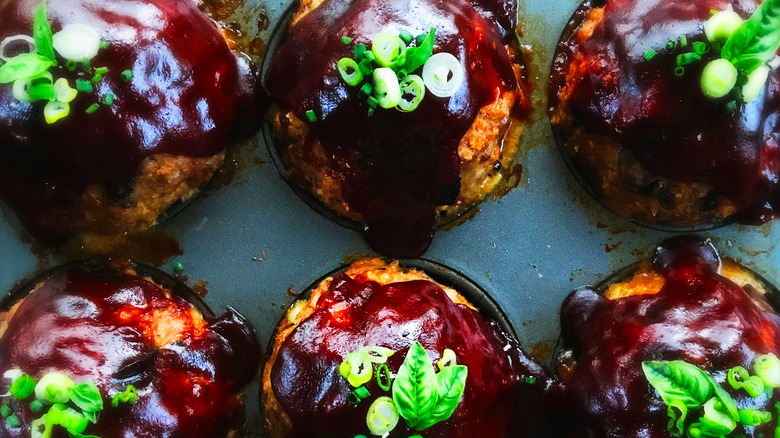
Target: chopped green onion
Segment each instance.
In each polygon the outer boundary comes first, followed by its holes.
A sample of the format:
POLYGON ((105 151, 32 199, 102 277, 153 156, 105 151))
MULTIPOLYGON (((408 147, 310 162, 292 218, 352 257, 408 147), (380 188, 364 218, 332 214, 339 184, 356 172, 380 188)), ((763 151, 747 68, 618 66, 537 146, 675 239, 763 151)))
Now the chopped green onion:
POLYGON ((95 73, 97 74, 104 75, 110 70, 106 67, 99 67, 95 69, 95 73))
POLYGON ((366 51, 364 54, 364 60, 367 60, 371 62, 375 61, 375 57, 373 53, 370 51, 366 51))
POLYGON ((91 82, 94 84, 102 80, 102 74, 96 74, 92 77, 91 82))
POLYGON ((373 108, 369 108, 368 112, 367 113, 369 117, 373 116, 373 113, 374 115, 375 109, 373 108))
POLYGON ((367 77, 372 75, 374 71, 373 63, 370 59, 365 58, 359 62, 359 68, 362 74, 367 77))
POLYGON ((342 362, 339 367, 339 372, 342 377, 346 379, 350 375, 351 369, 351 365, 347 362, 342 362))
POLYGON ((99 46, 100 49, 106 49, 110 46, 110 42, 102 40, 101 39, 99 46))
POLYGON ((66 78, 60 78, 53 85, 56 100, 65 103, 69 103, 76 98, 78 94, 78 90, 71 87, 70 86, 66 78))
POLYGON ((371 358, 370 360, 374 363, 385 363, 389 357, 390 357, 395 353, 392 349, 384 347, 378 346, 364 346, 356 351, 367 354, 371 358))
POLYGON ((657 54, 657 52, 656 51, 652 49, 648 49, 644 54, 643 56, 646 61, 649 61, 653 59, 657 54))
POLYGON ((103 104, 108 106, 113 105, 115 98, 116 97, 112 94, 108 94, 104 97, 103 104))
MULTIPOLYGON (((51 403, 67 403, 70 399, 70 390, 76 385, 71 378, 60 372, 50 372, 42 377, 35 387, 35 394, 37 399, 51 403)), ((49 102, 44 109, 44 113, 47 123, 53 123, 65 116, 69 113, 69 105, 58 102, 49 102)))
POLYGON ((725 106, 724 108, 726 112, 730 113, 734 111, 736 108, 736 102, 734 101, 729 101, 725 106))
POLYGON ((78 433, 79 434, 83 433, 89 424, 89 420, 81 413, 72 408, 60 403, 55 403, 48 411, 45 415, 47 426, 48 424, 59 425, 66 429, 71 435, 78 433))
POLYGON ((45 415, 31 422, 31 438, 44 438, 50 435, 53 427, 53 425, 46 425, 46 417, 45 415))
POLYGON ((677 77, 681 77, 685 74, 685 70, 684 67, 680 66, 679 66, 677 67, 676 67, 674 72, 677 77))
POLYGON ((128 69, 128 70, 123 71, 121 74, 122 79, 127 82, 128 82, 133 79, 133 74, 131 70, 128 69))
POLYGON ((400 32, 399 37, 404 43, 407 46, 411 45, 409 44, 414 40, 414 36, 407 30, 405 29, 400 32))
POLYGON ((182 273, 184 271, 184 267, 183 263, 179 262, 176 262, 173 269, 174 271, 177 275, 182 273))
POLYGON ((750 376, 749 372, 743 367, 738 366, 730 369, 727 374, 727 381, 732 388, 736 390, 740 389, 744 384, 744 383, 750 376))
POLYGON ((767 388, 775 388, 780 387, 780 359, 772 353, 767 354, 756 357, 753 364, 755 374, 761 379, 767 388))
POLYGON ((437 364, 439 369, 442 370, 447 367, 457 365, 457 357, 454 351, 450 349, 445 349, 442 355, 442 357, 437 364))
POLYGON ((382 436, 392 431, 398 424, 400 417, 398 410, 390 397, 383 396, 376 399, 369 408, 366 418, 367 425, 372 435, 382 436))
POLYGON ((709 50, 709 45, 706 43, 696 41, 698 42, 694 42, 692 46, 695 54, 696 53, 702 55, 708 52, 709 50))
POLYGON ((427 88, 432 94, 438 97, 449 97, 455 94, 462 86, 465 81, 464 69, 459 60, 451 54, 445 52, 441 52, 430 57, 426 62, 423 68, 422 77, 427 88))
POLYGON ((95 383, 91 381, 87 381, 76 385, 71 391, 71 402, 73 403, 84 412, 100 412, 103 408, 103 400, 99 390, 95 383))
POLYGON ((679 39, 681 48, 682 47, 686 47, 687 45, 687 36, 685 35, 681 35, 679 39))
POLYGON ((31 411, 35 413, 38 413, 44 410, 44 405, 41 401, 36 399, 36 400, 31 401, 30 406, 31 411))
POLYGON ((723 405, 717 397, 713 397, 704 404, 704 414, 701 418, 702 423, 713 428, 722 428, 726 435, 736 428, 736 419, 731 417, 724 409, 723 405))
POLYGON ((77 64, 76 62, 72 60, 68 60, 65 65, 68 70, 72 72, 76 70, 77 66, 77 64))
POLYGON ((17 379, 10 385, 9 390, 10 394, 19 400, 23 400, 28 398, 35 392, 36 382, 31 376, 27 375, 23 375, 17 379))
POLYGON ((82 60, 82 68, 85 73, 89 73, 91 69, 90 59, 85 58, 85 59, 82 60))
POLYGON ((350 392, 347 396, 347 400, 352 404, 358 404, 364 399, 370 396, 368 389, 363 386, 361 386, 350 392))
POLYGON ((12 409, 6 404, 2 404, 2 406, 0 406, 0 414, 3 418, 7 418, 9 416, 13 413, 12 409))
POLYGON ((401 100, 401 91, 399 82, 395 73, 392 69, 384 67, 374 70, 373 78, 375 86, 375 91, 374 96, 379 102, 379 106, 386 109, 394 108, 400 104, 401 100))
POLYGON ((685 53, 677 56, 677 65, 682 66, 692 64, 701 61, 701 55, 693 52, 685 53))
POLYGON ((354 52, 356 61, 359 62, 364 58, 366 51, 367 53, 367 48, 365 44, 361 43, 355 45, 354 52))
POLYGON ((306 112, 306 116, 309 121, 312 122, 312 123, 317 121, 318 119, 316 114, 315 111, 311 110, 307 110, 306 112))
POLYGON ((400 81, 404 80, 408 75, 408 73, 405 69, 401 68, 396 73, 397 76, 399 80, 400 81))
POLYGON ((352 38, 351 38, 347 36, 342 36, 341 38, 341 42, 345 45, 352 43, 352 38))
POLYGON ((360 387, 370 381, 373 375, 373 367, 370 358, 367 354, 359 352, 348 353, 345 359, 351 367, 349 376, 347 378, 348 382, 354 387, 360 387))
POLYGON ((373 87, 371 84, 367 83, 366 83, 361 87, 360 92, 363 94, 367 96, 369 96, 371 95, 373 91, 373 87))
POLYGON ((85 113, 88 114, 92 114, 98 110, 100 106, 99 104, 95 103, 93 104, 85 110, 85 113))
POLYGON ((345 57, 338 61, 337 67, 342 78, 349 86, 358 86, 363 80, 364 76, 357 63, 353 59, 345 57))
POLYGON ((367 101, 367 103, 371 109, 375 108, 379 106, 379 101, 375 98, 372 96, 368 96, 367 101))
MULTIPOLYGON (((720 98, 725 96, 733 89, 736 84, 738 72, 730 61, 723 59, 717 59, 708 63, 703 70, 701 78, 701 87, 705 96, 714 99, 720 98)), ((780 369, 780 364, 777 365, 780 369)), ((777 386, 780 386, 779 381, 777 386)))
POLYGON ((52 84, 37 84, 39 85, 34 85, 28 89, 30 98, 34 101, 49 100, 54 100, 55 96, 54 88, 52 84))
POLYGON ((396 35, 388 33, 378 33, 373 40, 371 50, 375 57, 376 62, 383 67, 389 67, 395 64, 396 61, 406 49, 404 42, 396 35))
POLYGON ((415 38, 415 45, 419 47, 423 42, 427 36, 429 34, 424 33, 419 35, 415 38))
POLYGON ((725 43, 728 39, 743 23, 742 19, 734 10, 724 10, 716 13, 705 22, 704 29, 707 39, 711 42, 725 43))
POLYGON ((673 40, 667 42, 666 47, 668 50, 672 51, 676 48, 677 42, 673 40))
POLYGON ((53 35, 53 46, 59 55, 67 60, 82 61, 86 61, 90 60, 96 56, 100 48, 100 37, 94 28, 85 24, 70 24, 63 27, 61 31, 53 35))
POLYGON ((751 409, 739 410, 740 422, 748 426, 755 426, 771 421, 771 414, 770 412, 751 409))
POLYGON ((137 399, 137 389, 132 385, 128 385, 125 391, 117 394, 113 396, 111 403, 112 407, 117 407, 120 403, 133 405, 137 399))
POLYGON ((387 364, 382 364, 377 371, 376 377, 378 385, 383 391, 390 391, 391 387, 391 377, 389 369, 387 364), (384 375, 385 377, 384 382, 382 376, 384 375))
POLYGON ((81 92, 90 93, 93 91, 93 87, 91 82, 87 80, 81 79, 76 79, 76 89, 81 92))
POLYGON ((524 382, 528 384, 535 384, 536 382, 536 378, 531 376, 528 376, 524 378, 524 382))
POLYGON ((756 99, 763 89, 768 77, 770 70, 769 66, 763 65, 753 70, 752 72, 747 75, 747 82, 741 87, 742 96, 742 100, 747 103, 753 102, 756 99))
POLYGON ((11 428, 15 429, 21 427, 21 423, 18 417, 14 414, 6 418, 6 421, 11 428))

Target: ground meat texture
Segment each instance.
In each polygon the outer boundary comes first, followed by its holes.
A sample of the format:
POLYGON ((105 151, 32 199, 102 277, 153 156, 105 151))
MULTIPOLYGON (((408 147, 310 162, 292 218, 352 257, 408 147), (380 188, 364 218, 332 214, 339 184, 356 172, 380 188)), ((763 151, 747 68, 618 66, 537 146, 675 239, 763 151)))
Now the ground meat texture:
MULTIPOLYGON (((43 103, 21 103, 12 97, 11 84, 0 86, 0 197, 19 214, 23 224, 43 243, 57 244, 74 233, 119 233, 151 226, 172 203, 192 197, 223 163, 226 148, 258 126, 255 79, 248 62, 230 49, 216 26, 192 1, 148 0, 141 5, 133 1, 49 0, 46 5, 53 33, 70 24, 88 24, 109 44, 90 63, 92 67, 108 67, 108 71, 90 93, 81 92, 71 104, 70 115, 52 125, 43 120, 43 103), (113 105, 101 105, 93 114, 86 114, 86 108, 112 94, 113 105), (122 71, 132 71, 131 80, 122 79, 122 71)), ((9 0, 0 5, 0 39, 19 34, 30 34, 37 0, 9 0)), ((91 79, 93 74, 65 69, 64 62, 50 70, 55 77, 68 79, 72 87, 77 79, 91 79)))
POLYGON ((751 104, 739 103, 733 112, 724 110, 725 101, 708 99, 702 94, 699 83, 702 68, 716 53, 706 54, 700 63, 688 66, 683 77, 675 77, 676 54, 664 48, 667 42, 686 34, 689 48, 695 41, 705 41, 701 26, 711 15, 710 10, 732 9, 747 18, 757 6, 752 0, 675 2, 652 0, 620 0, 601 2, 585 2, 575 14, 564 33, 553 66, 550 89, 550 116, 565 159, 588 190, 617 215, 644 223, 675 227, 686 227, 734 220, 744 223, 758 223, 771 219, 778 200, 777 179, 780 164, 773 159, 776 142, 770 133, 777 130, 778 100, 776 84, 780 73, 775 67, 766 90, 751 104), (648 62, 643 55, 649 48, 659 53, 648 62))

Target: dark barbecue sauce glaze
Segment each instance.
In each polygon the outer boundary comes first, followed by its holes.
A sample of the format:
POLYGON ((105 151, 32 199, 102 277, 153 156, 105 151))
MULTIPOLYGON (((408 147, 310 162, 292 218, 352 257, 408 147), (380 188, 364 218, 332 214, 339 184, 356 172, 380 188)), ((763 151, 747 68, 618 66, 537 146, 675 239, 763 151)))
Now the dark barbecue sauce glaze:
POLYGON ((395 257, 420 256, 431 244, 437 217, 435 206, 453 203, 459 191, 460 160, 457 151, 459 142, 483 106, 492 102, 504 92, 518 87, 509 56, 503 46, 514 34, 517 10, 513 1, 475 0, 473 5, 466 0, 359 0, 350 2, 327 0, 297 23, 273 60, 266 78, 266 85, 277 105, 285 112, 292 112, 302 120, 307 120, 306 111, 314 110, 320 121, 311 124, 307 142, 321 141, 337 173, 346 202, 364 217, 369 243, 380 253, 395 257), (353 57, 354 43, 368 44, 381 32, 398 33, 405 28, 415 35, 428 32, 432 26, 436 29, 434 53, 447 52, 457 57, 465 69, 466 84, 451 98, 437 98, 429 92, 416 110, 410 113, 380 109, 370 118, 366 100, 358 96, 358 90, 345 85, 335 65, 341 57, 353 57), (342 35, 353 38, 353 44, 346 46, 341 41, 342 35))
MULTIPOLYGON (((732 219, 744 223, 760 223, 772 219, 780 205, 780 190, 777 185, 780 166, 777 150, 780 106, 779 69, 773 68, 768 85, 755 101, 749 104, 739 102, 735 111, 729 113, 723 108, 730 98, 714 100, 706 98, 701 91, 700 80, 702 67, 715 57, 715 53, 706 54, 700 63, 687 66, 684 77, 675 77, 676 54, 692 51, 692 42, 706 41, 702 25, 711 15, 710 10, 733 9, 746 19, 757 8, 754 0, 706 0, 684 1, 649 0, 609 0, 598 4, 604 7, 604 18, 587 40, 581 41, 576 31, 570 39, 562 43, 553 67, 551 101, 553 106, 569 72, 569 62, 576 56, 584 56, 585 60, 576 75, 581 77, 573 88, 569 102, 573 123, 585 125, 589 132, 615 139, 630 151, 645 168, 658 175, 675 181, 707 183, 732 202, 739 211, 732 219), (688 46, 671 54, 664 48, 668 41, 677 39, 683 35, 687 36, 688 46), (648 62, 642 57, 648 49, 655 49, 659 54, 648 62)), ((586 3, 570 24, 576 25, 586 17, 592 3, 586 3)))
MULTIPOLYGON (((38 379, 51 370, 63 371, 77 382, 93 380, 100 389, 105 402, 97 425, 90 425, 85 433, 106 437, 219 437, 243 418, 243 407, 238 397, 242 386, 252 379, 258 366, 260 348, 253 329, 242 317, 231 311, 220 317, 207 318, 205 323, 193 321, 190 316, 193 306, 179 297, 168 297, 160 287, 141 277, 109 271, 98 272, 83 266, 75 266, 51 275, 39 289, 25 298, 12 318, 0 342, 0 374, 11 368, 18 368, 38 379), (129 383, 138 389, 137 403, 111 408, 111 396, 125 390, 129 383), (181 336, 165 345, 155 345, 153 334, 157 325, 171 325, 181 336)), ((5 421, 0 422, 0 437, 30 437, 29 423, 40 414, 33 415, 26 406, 21 412, 17 405, 16 411, 23 423, 22 428, 10 429, 5 421)), ((0 384, 3 394, 7 389, 7 382, 0 384)), ((63 429, 59 436, 68 436, 63 429)))
MULTIPOLYGON (((162 0, 47 0, 48 15, 54 34, 67 24, 90 24, 110 46, 101 50, 91 62, 92 67, 106 67, 110 70, 95 87, 95 93, 81 93, 71 104, 70 115, 51 126, 43 120, 43 103, 21 103, 12 97, 12 84, 0 85, 0 194, 19 214, 24 224, 40 239, 57 243, 58 234, 39 227, 35 220, 40 213, 71 205, 89 185, 100 185, 121 203, 131 192, 139 164, 147 157, 160 153, 191 157, 209 157, 222 151, 258 123, 249 119, 254 113, 255 81, 247 63, 230 50, 213 22, 198 9, 194 1, 162 0), (110 94, 116 96, 113 106, 102 106, 91 116, 84 111, 110 94), (121 73, 127 69, 134 73, 131 81, 122 80, 121 73)), ((0 40, 17 34, 32 35, 32 15, 40 0, 5 0, 0 5, 0 40)), ((54 77, 66 77, 73 87, 78 74, 59 66, 54 77)), ((93 76, 80 73, 87 80, 93 76)))
MULTIPOLYGON (((528 417, 517 415, 521 408, 528 412, 531 395, 539 393, 547 381, 544 371, 526 357, 516 344, 501 332, 497 325, 467 307, 454 304, 437 284, 422 280, 382 285, 357 276, 354 280, 343 273, 334 278, 328 290, 323 296, 317 310, 291 333, 281 347, 270 374, 274 393, 292 421, 292 428, 287 438, 320 437, 347 437, 368 433, 366 417, 370 404, 379 396, 391 394, 382 391, 374 379, 367 385, 372 397, 356 406, 349 404, 346 397, 352 388, 339 373, 339 366, 348 353, 368 345, 384 346, 397 351, 387 362, 393 375, 398 371, 410 346, 417 340, 424 346, 435 363, 447 347, 455 351, 458 363, 469 367, 464 398, 450 419, 425 430, 423 435, 428 438, 451 438, 468 437, 497 438, 525 436, 520 421, 528 417), (523 376, 536 377, 536 384, 524 383, 523 376)), ((409 430, 402 419, 389 437, 408 437, 416 433, 409 430)))
MULTIPOLYGON (((655 438, 668 437, 666 406, 642 374, 641 362, 651 360, 683 360, 701 367, 733 395, 740 409, 750 408, 772 411, 772 404, 764 394, 753 400, 742 391, 733 391, 725 381, 727 371, 736 365, 752 370, 753 359, 759 354, 780 353, 778 338, 780 321, 763 296, 750 287, 743 288, 716 273, 720 262, 718 254, 709 244, 688 236, 667 241, 659 249, 653 262, 655 270, 665 278, 665 284, 656 295, 641 295, 610 300, 592 289, 584 288, 572 293, 562 305, 561 320, 564 343, 575 352, 576 367, 570 379, 553 387, 547 395, 547 403, 551 411, 553 437, 636 437, 655 438)), ((750 437, 773 436, 774 421, 757 428, 739 426, 735 432, 750 437)), ((699 418, 689 411, 689 424, 699 418)))

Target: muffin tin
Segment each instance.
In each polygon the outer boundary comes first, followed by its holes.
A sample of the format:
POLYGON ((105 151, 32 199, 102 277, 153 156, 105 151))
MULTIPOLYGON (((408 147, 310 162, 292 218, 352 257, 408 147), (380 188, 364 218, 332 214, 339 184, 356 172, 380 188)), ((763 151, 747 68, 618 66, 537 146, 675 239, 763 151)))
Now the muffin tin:
MULTIPOLYGON (((618 218, 592 199, 571 175, 557 151, 546 113, 546 87, 550 63, 560 34, 579 2, 573 0, 521 1, 522 44, 531 47, 531 75, 536 87, 533 95, 535 116, 524 134, 518 161, 524 167, 520 186, 499 199, 488 200, 454 229, 438 233, 424 258, 445 265, 467 277, 487 292, 505 313, 526 350, 541 356, 546 364, 558 334, 558 311, 563 298, 577 286, 597 283, 611 273, 651 254, 654 247, 671 233, 648 229, 618 218)), ((262 344, 267 344, 287 305, 318 278, 357 256, 373 254, 360 233, 326 219, 302 201, 280 176, 271 159, 266 138, 258 132, 257 141, 244 145, 240 161, 245 163, 230 184, 207 193, 158 228, 181 243, 184 255, 172 257, 161 269, 172 273, 176 263, 181 263, 189 285, 208 281, 206 302, 217 314, 230 305, 254 323, 262 344)), ((774 248, 780 237, 778 221, 759 227, 733 225, 700 233, 711 238, 723 255, 737 259, 773 284, 780 284, 780 252, 774 248)), ((0 290, 7 291, 44 270, 72 260, 67 256, 48 255, 36 250, 12 213, 3 206, 0 224, 0 290)), ((292 1, 244 0, 231 15, 222 11, 223 22, 237 22, 245 34, 267 41, 292 1)), ((259 426, 258 388, 255 384, 248 392, 250 421, 259 426)))

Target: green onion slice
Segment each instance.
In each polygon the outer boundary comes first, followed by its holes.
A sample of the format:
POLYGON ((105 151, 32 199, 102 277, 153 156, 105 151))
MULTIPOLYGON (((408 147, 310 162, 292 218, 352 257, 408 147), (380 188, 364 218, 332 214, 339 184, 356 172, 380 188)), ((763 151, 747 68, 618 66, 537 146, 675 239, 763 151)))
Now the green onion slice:
POLYGON ((682 66, 677 66, 674 72, 676 77, 682 77, 685 73, 685 68, 682 66))
POLYGON ((698 42, 694 42, 692 46, 695 54, 696 53, 702 55, 710 51, 710 47, 707 43, 696 41, 698 42))
POLYGON ((365 386, 361 386, 350 392, 347 397, 348 401, 353 404, 358 404, 364 399, 370 396, 369 390, 365 386))
POLYGON ((356 351, 367 354, 370 358, 370 360, 374 363, 382 364, 386 363, 387 359, 394 354, 393 350, 385 347, 377 346, 364 346, 356 351))
POLYGON ((55 99, 60 102, 69 103, 75 99, 78 95, 78 91, 70 86, 66 78, 60 78, 54 83, 54 87, 55 99))
POLYGON ((365 44, 361 43, 355 45, 354 52, 356 61, 359 62, 364 58, 366 53, 367 53, 367 48, 365 44))
POLYGON ((128 70, 123 71, 121 74, 122 79, 127 82, 128 82, 133 79, 133 74, 131 70, 128 69, 128 70))
POLYGON ((347 45, 351 43, 353 39, 347 36, 342 36, 341 38, 341 42, 345 45, 347 45))
POLYGON ((646 61, 649 61, 653 59, 657 54, 657 52, 656 51, 652 49, 648 49, 644 54, 643 56, 646 61))
POLYGON ((732 34, 742 25, 743 21, 741 17, 733 10, 724 10, 716 13, 705 22, 704 29, 707 39, 711 42, 716 42, 725 43, 732 34))
MULTIPOLYGON (((35 387, 35 394, 37 399, 51 403, 67 403, 70 399, 70 391, 76 384, 66 375, 60 372, 50 372, 43 376, 39 381, 35 387)), ((44 109, 44 113, 47 123, 51 124, 68 115, 69 111, 69 105, 54 101, 56 102, 49 102, 44 109)))
POLYGON ((76 85, 76 89, 81 92, 90 93, 93 91, 93 87, 91 82, 87 80, 81 79, 76 79, 75 83, 76 85))
POLYGON ((46 423, 46 417, 44 416, 35 420, 31 424, 31 438, 49 438, 52 433, 52 425, 46 423))
POLYGON ((358 63, 353 59, 345 57, 339 60, 337 66, 342 79, 350 86, 357 86, 362 82, 364 77, 362 72, 359 67, 358 63))
POLYGON ((702 56, 694 52, 687 53, 681 54, 677 56, 677 65, 682 66, 692 64, 700 61, 702 56))
POLYGON ((390 397, 383 396, 376 399, 369 408, 366 418, 366 422, 371 434, 381 436, 391 432, 398 424, 400 416, 393 401, 390 397))
POLYGON ((66 59, 80 62, 93 59, 97 54, 100 48, 100 37, 94 28, 85 24, 70 24, 63 27, 61 31, 53 35, 53 45, 58 54, 66 59))
POLYGON ((767 411, 763 411, 751 409, 739 410, 740 422, 748 426, 754 426, 762 424, 771 421, 771 413, 767 411))
POLYGON ((18 416, 14 414, 5 419, 7 420, 6 421, 9 426, 14 429, 21 427, 21 422, 18 417, 18 416))
POLYGON ((59 425, 66 429, 70 434, 83 433, 88 425, 89 421, 83 414, 61 403, 55 403, 45 415, 46 420, 46 424, 59 425))
POLYGON ((125 391, 121 393, 114 395, 111 402, 112 407, 117 407, 121 403, 133 405, 137 399, 137 389, 132 385, 128 385, 125 391))
POLYGON ((772 353, 756 357, 753 364, 755 374, 761 379, 767 388, 775 388, 780 387, 780 359, 772 353))
POLYGON ((7 37, 0 42, 0 59, 7 62, 13 57, 6 55, 6 48, 11 44, 19 41, 27 43, 28 49, 28 53, 33 54, 37 54, 37 49, 36 44, 33 38, 27 35, 22 35, 21 34, 7 37))
POLYGON ((438 53, 430 57, 423 67, 422 77, 426 86, 431 93, 438 97, 449 97, 455 94, 462 86, 465 81, 464 70, 459 60, 451 54, 442 52, 444 53, 438 53))
MULTIPOLYGON (((723 59, 717 59, 708 63, 703 70, 700 83, 703 92, 707 97, 715 99, 720 98, 725 96, 733 89, 736 84, 738 72, 730 61, 723 59)), ((778 371, 778 386, 780 386, 780 369, 778 371)), ((779 362, 778 368, 780 368, 779 362)))
POLYGON ((306 116, 309 121, 312 122, 312 123, 317 121, 317 116, 314 110, 307 110, 306 112, 306 116))
POLYGON ((729 370, 727 374, 727 381, 732 388, 736 390, 740 389, 749 378, 750 376, 749 372, 743 367, 737 366, 729 370))
POLYGON ((399 82, 395 73, 392 69, 383 67, 374 70, 373 77, 375 86, 374 91, 374 95, 382 108, 388 109, 393 108, 399 105, 401 101, 401 91, 399 82))
POLYGON ((376 377, 378 386, 384 391, 390 391, 392 386, 391 383, 391 377, 390 373, 389 368, 387 364, 383 364, 377 369, 377 373, 376 377), (384 379, 382 378, 384 374, 384 379))
POLYGON ((440 370, 442 370, 447 367, 457 365, 457 359, 456 355, 454 351, 450 349, 445 349, 440 360, 439 360, 437 364, 440 370))
POLYGON ((9 391, 12 396, 19 400, 23 400, 28 398, 34 393, 36 384, 35 380, 31 376, 27 375, 23 375, 17 379, 13 382, 9 388, 9 391))
POLYGON ((425 95, 425 85, 423 79, 417 75, 409 75, 400 83, 401 93, 401 100, 398 106, 398 109, 404 112, 414 111, 422 101, 425 95))
POLYGON ((403 41, 406 46, 409 46, 414 39, 414 36, 408 30, 404 29, 399 34, 399 38, 403 41))
POLYGON ((375 57, 375 61, 382 67, 390 67, 394 65, 398 59, 406 49, 406 46, 399 36, 388 33, 378 33, 375 37, 372 43, 371 51, 375 57))
POLYGON ((770 72, 770 66, 762 65, 753 70, 752 72, 747 75, 747 83, 741 87, 742 95, 742 100, 747 103, 753 102, 759 95, 763 89, 770 72))
POLYGON ((701 417, 700 421, 714 431, 717 431, 719 435, 729 433, 736 428, 736 419, 731 417, 717 397, 713 397, 704 404, 704 416, 701 417))
POLYGON ((350 366, 350 372, 347 378, 348 382, 354 387, 360 387, 370 381, 373 375, 373 366, 370 358, 367 354, 359 352, 351 352, 346 357, 346 361, 350 366))

